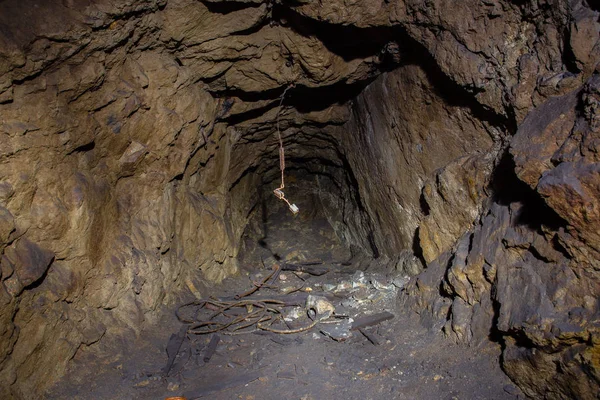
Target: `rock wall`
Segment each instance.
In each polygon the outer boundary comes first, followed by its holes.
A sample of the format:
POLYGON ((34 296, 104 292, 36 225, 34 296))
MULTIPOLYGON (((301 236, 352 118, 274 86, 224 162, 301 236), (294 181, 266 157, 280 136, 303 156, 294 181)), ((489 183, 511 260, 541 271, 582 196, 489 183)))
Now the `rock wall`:
POLYGON ((5 0, 0 3, 0 299, 0 396, 32 399, 61 374, 68 360, 80 349, 125 335, 132 335, 155 323, 162 307, 175 304, 183 296, 203 296, 203 282, 217 282, 236 272, 241 235, 255 208, 261 184, 273 185, 278 175, 277 130, 283 135, 289 163, 329 178, 324 205, 339 234, 358 252, 365 252, 414 275, 422 271, 407 289, 403 301, 421 314, 424 322, 458 340, 474 344, 491 338, 504 344, 503 368, 529 396, 544 398, 592 398, 599 389, 598 295, 599 289, 598 184, 599 6, 590 0, 471 1, 316 1, 76 0, 61 1, 5 0))
POLYGON ((203 296, 205 282, 217 282, 236 272, 239 241, 261 185, 278 164, 275 128, 279 123, 290 158, 331 160, 340 174, 342 164, 329 137, 318 134, 325 126, 342 124, 348 117, 347 107, 332 101, 334 89, 312 95, 313 88, 343 86, 342 102, 377 71, 372 54, 348 62, 311 35, 299 33, 273 17, 272 4, 232 5, 193 1, 126 1, 74 2, 3 1, 0 5, 0 132, 0 244, 1 262, 0 395, 4 398, 33 398, 62 374, 67 362, 78 350, 97 343, 135 334, 156 323, 161 307, 176 304, 182 296, 203 296), (285 109, 278 108, 283 92, 293 84, 297 91, 286 98, 285 109), (312 102, 315 95, 324 101, 312 102))
POLYGON ((412 272, 416 270, 402 253, 409 247, 427 266, 408 287, 402 303, 420 313, 424 323, 456 340, 474 345, 490 339, 503 345, 502 365, 506 373, 532 398, 595 398, 600 390, 598 354, 599 278, 597 247, 598 167, 596 158, 599 42, 598 6, 590 2, 527 2, 457 3, 437 2, 359 2, 345 8, 333 3, 325 7, 311 2, 298 7, 302 15, 336 24, 353 24, 367 30, 377 26, 400 26, 399 68, 379 79, 356 98, 350 122, 342 128, 342 143, 357 174, 361 195, 374 228, 374 241, 384 254, 400 254, 397 268, 412 272))
POLYGON ((128 335, 155 321, 160 304, 174 303, 184 288, 199 291, 195 268, 204 268, 207 277, 215 280, 235 271, 233 237, 229 234, 225 206, 214 201, 225 197, 219 184, 211 186, 211 192, 199 193, 181 182, 192 153, 208 159, 212 152, 198 131, 213 122, 216 104, 212 96, 184 81, 189 77, 181 73, 174 57, 152 48, 152 36, 157 34, 156 12, 165 5, 158 2, 134 3, 103 10, 76 4, 52 5, 48 2, 39 13, 21 3, 16 10, 2 11, 3 25, 13 28, 6 32, 22 32, 11 24, 24 22, 14 16, 26 11, 32 34, 31 38, 3 38, 15 46, 10 58, 3 60, 3 79, 9 82, 1 108, 2 158, 0 170, 2 191, 2 348, 2 387, 18 397, 31 397, 56 377, 79 348, 93 344, 106 335, 128 335), (197 229, 208 224, 210 230, 197 229))
MULTIPOLYGON (((353 118, 340 129, 340 142, 348 157, 359 183, 361 198, 374 229, 373 242, 380 254, 390 256, 406 250, 413 251, 426 262, 430 262, 452 245, 473 222, 481 210, 481 203, 498 148, 492 139, 498 130, 488 122, 477 119, 468 104, 455 103, 436 87, 439 77, 425 65, 427 60, 421 64, 408 63, 381 77, 361 93, 352 106, 353 118)), ((409 272, 421 272, 413 265, 409 272)), ((406 258, 401 256, 398 261, 406 262, 406 258)))

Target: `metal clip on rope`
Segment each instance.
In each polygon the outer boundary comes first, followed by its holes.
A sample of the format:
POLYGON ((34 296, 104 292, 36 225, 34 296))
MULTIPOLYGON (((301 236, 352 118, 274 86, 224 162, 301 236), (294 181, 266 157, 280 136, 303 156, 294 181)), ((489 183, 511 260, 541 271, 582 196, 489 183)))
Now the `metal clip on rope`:
POLYGON ((294 204, 290 203, 285 197, 285 195, 283 191, 279 188, 274 190, 274 192, 275 196, 284 201, 285 201, 289 208, 291 212, 295 215, 299 212, 299 208, 294 204))

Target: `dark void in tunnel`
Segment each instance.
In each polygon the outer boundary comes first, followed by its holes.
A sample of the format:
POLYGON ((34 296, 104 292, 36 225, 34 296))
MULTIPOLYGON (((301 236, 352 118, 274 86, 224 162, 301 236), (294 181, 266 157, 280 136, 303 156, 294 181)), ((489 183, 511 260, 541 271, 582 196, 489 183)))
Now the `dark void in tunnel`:
POLYGON ((285 203, 274 196, 271 188, 276 182, 267 182, 260 190, 258 200, 242 237, 242 247, 239 254, 241 267, 258 266, 262 263, 285 262, 292 263, 315 262, 338 264, 346 262, 352 258, 349 244, 345 239, 343 223, 343 207, 345 202, 340 198, 343 194, 341 188, 333 183, 330 176, 311 173, 304 169, 287 167, 286 192, 290 194, 290 199, 300 210, 297 215, 292 214, 285 203))

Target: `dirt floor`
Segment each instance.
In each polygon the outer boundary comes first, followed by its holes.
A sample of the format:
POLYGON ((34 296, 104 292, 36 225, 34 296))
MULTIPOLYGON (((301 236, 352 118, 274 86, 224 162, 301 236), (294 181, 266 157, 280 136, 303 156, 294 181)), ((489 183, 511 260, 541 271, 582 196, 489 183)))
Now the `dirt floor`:
POLYGON ((172 312, 166 312, 160 330, 145 332, 138 338, 80 351, 74 359, 68 375, 46 395, 47 399, 164 399, 181 395, 189 400, 199 398, 222 399, 449 399, 516 399, 524 397, 499 368, 499 346, 491 343, 475 348, 456 345, 437 332, 424 329, 415 314, 399 308, 398 299, 408 278, 392 274, 349 259, 350 252, 344 249, 325 218, 317 213, 304 217, 292 217, 284 207, 269 203, 272 212, 265 212, 249 231, 241 262, 244 273, 208 290, 211 302, 195 302, 180 309, 179 320, 172 312), (285 303, 271 303, 272 311, 261 312, 265 299, 275 299, 285 303), (308 270, 313 273, 280 270, 276 266, 308 270), (234 296, 243 294, 250 289, 257 291, 239 299, 234 296), (292 334, 272 331, 303 330, 292 334), (198 323, 211 317, 214 324, 198 323), (223 311, 226 305, 240 305, 223 311), (212 330, 216 333, 192 333, 212 330), (242 322, 227 326, 232 320, 242 322))

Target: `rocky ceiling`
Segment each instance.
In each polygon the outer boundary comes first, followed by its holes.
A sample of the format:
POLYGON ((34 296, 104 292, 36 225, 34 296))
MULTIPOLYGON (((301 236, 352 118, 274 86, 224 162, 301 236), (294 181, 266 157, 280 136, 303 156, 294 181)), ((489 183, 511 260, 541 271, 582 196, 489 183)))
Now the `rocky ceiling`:
POLYGON ((594 399, 600 389, 600 202, 600 80, 599 3, 591 0, 489 0, 483 1, 343 0, 236 0, 0 0, 0 180, 0 396, 31 399, 59 377, 78 349, 154 325, 161 311, 188 294, 201 296, 204 282, 218 282, 237 271, 241 236, 257 205, 257 194, 264 185, 276 187, 279 174, 277 130, 283 135, 288 167, 328 178, 319 191, 326 194, 325 213, 354 254, 363 254, 390 268, 416 275, 402 299, 425 319, 437 318, 449 338, 467 343, 493 339, 503 343, 503 368, 529 397, 594 399))

